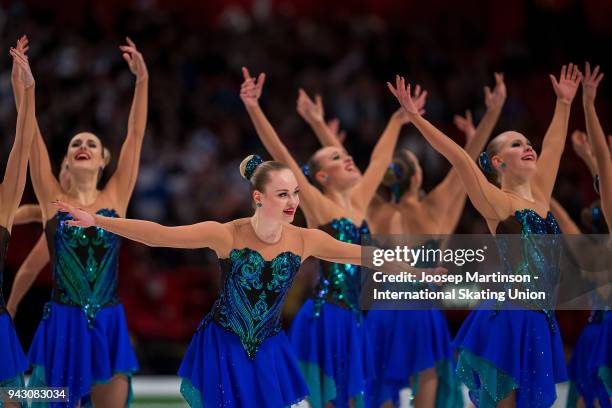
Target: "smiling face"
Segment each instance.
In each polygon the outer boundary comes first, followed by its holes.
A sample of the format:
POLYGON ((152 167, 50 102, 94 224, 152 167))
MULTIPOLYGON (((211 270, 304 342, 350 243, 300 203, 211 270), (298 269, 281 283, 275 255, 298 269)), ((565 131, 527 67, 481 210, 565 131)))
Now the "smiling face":
POLYGON ((355 165, 352 158, 344 149, 332 146, 328 146, 320 149, 314 154, 313 159, 318 165, 316 173, 312 175, 325 189, 333 189, 341 191, 351 188, 361 179, 361 174, 355 165))
POLYGON ((105 167, 105 162, 103 156, 103 148, 100 139, 92 133, 85 132, 75 135, 70 141, 66 157, 67 163, 69 166, 71 172, 86 171, 90 171, 98 173, 100 168, 105 167))
POLYGON ((503 176, 515 177, 527 179, 534 175, 537 168, 536 166, 538 157, 529 140, 523 134, 513 131, 509 131, 498 135, 491 143, 495 151, 490 156, 491 162, 494 168, 503 176))
POLYGON ((281 169, 268 172, 268 179, 262 189, 264 191, 256 190, 253 193, 253 197, 256 203, 261 203, 261 207, 256 210, 263 214, 268 219, 291 223, 299 205, 299 189, 296 177, 291 170, 287 169, 281 169))

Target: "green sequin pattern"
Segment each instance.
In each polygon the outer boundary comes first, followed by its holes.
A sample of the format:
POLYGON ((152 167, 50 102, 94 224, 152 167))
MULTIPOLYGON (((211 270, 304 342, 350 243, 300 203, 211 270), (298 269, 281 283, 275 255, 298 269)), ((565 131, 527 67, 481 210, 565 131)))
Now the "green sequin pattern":
POLYGON ((236 334, 239 338, 249 358, 254 358, 261 343, 267 338, 277 334, 282 330, 280 321, 281 317, 281 309, 292 281, 299 268, 302 258, 290 252, 281 253, 268 262, 257 252, 248 248, 232 250, 228 260, 221 260, 221 267, 223 274, 220 298, 216 301, 211 312, 200 324, 200 329, 205 327, 212 319, 222 327, 236 334))
MULTIPOLYGON (((508 240, 499 236, 497 241, 505 270, 517 275, 528 275, 532 277, 531 282, 521 284, 523 289, 527 289, 534 292, 541 291, 552 294, 558 279, 559 265, 561 254, 561 232, 556 220, 550 211, 545 219, 531 209, 516 210, 513 217, 520 225, 521 240, 508 240), (505 256, 507 254, 515 254, 511 257, 505 256)), ((540 311, 545 314, 551 330, 557 330, 553 312, 547 308, 546 304, 540 303, 540 311)), ((509 285, 505 289, 512 289, 509 285)), ((537 305, 537 301, 532 301, 537 305)))
MULTIPOLYGON (((55 229, 51 224, 47 230, 48 242, 52 242, 53 280, 53 300, 59 303, 79 307, 86 317, 91 328, 97 314, 103 307, 118 303, 117 291, 119 236, 97 227, 70 227, 64 222, 73 218, 67 213, 57 213, 55 220, 55 229)), ((117 213, 113 210, 103 209, 96 213, 108 217, 118 217, 117 213)))
MULTIPOLYGON (((315 316, 319 316, 321 311, 322 305, 326 302, 331 302, 349 309, 359 316, 361 314, 359 304, 362 283, 361 278, 360 267, 356 265, 332 263, 321 261, 321 272, 314 296, 315 316)), ((359 244, 365 239, 369 239, 370 233, 369 228, 365 219, 360 227, 356 226, 349 218, 344 218, 335 219, 321 228, 332 235, 335 238, 343 242, 359 244)))

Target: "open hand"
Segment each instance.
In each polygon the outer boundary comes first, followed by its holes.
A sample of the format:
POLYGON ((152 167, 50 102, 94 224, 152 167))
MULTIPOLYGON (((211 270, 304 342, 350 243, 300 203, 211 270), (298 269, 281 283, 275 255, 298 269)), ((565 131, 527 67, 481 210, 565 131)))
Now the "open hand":
POLYGON ((583 90, 583 102, 593 102, 595 99, 598 86, 603 78, 605 74, 599 72, 600 68, 598 65, 592 72, 591 70, 589 62, 586 62, 585 67, 585 74, 583 80, 582 86, 583 90))
POLYGON ((257 80, 251 76, 247 68, 243 66, 242 70, 244 81, 241 86, 240 97, 245 105, 246 107, 253 106, 257 106, 259 98, 260 98, 265 80, 265 73, 261 73, 258 77, 257 80))
POLYGON ((558 100, 567 104, 571 104, 575 96, 582 77, 582 73, 578 69, 576 65, 570 63, 568 68, 563 64, 558 82, 554 75, 549 75, 553 87, 558 100))
POLYGON ((127 62, 131 72, 136 76, 137 83, 142 81, 148 79, 148 71, 142 55, 138 50, 134 42, 128 37, 126 37, 127 45, 123 45, 119 47, 122 52, 122 55, 125 61, 127 62))
POLYGON ((467 144, 473 139, 476 132, 476 129, 473 122, 472 114, 470 110, 466 110, 464 118, 460 115, 454 115, 453 121, 456 127, 465 135, 466 143, 467 144))
POLYGON ((84 227, 91 227, 96 225, 94 216, 91 214, 81 209, 75 207, 65 202, 57 200, 51 203, 57 207, 59 211, 69 213, 74 219, 65 221, 65 224, 69 226, 84 227))
POLYGON ((500 110, 502 109, 507 95, 505 86, 503 73, 494 73, 495 79, 496 84, 492 92, 488 86, 484 86, 485 100, 485 104, 488 110, 500 110))
POLYGON ((22 83, 25 88, 27 88, 34 85, 34 80, 29 64, 28 57, 21 51, 16 48, 11 47, 9 52, 13 59, 13 63, 14 67, 17 67, 18 74, 16 78, 17 81, 22 83))
POLYGON ((300 88, 298 97, 297 102, 297 110, 300 115, 306 122, 310 123, 323 122, 324 118, 324 112, 321 95, 316 94, 314 102, 307 94, 304 89, 300 88))

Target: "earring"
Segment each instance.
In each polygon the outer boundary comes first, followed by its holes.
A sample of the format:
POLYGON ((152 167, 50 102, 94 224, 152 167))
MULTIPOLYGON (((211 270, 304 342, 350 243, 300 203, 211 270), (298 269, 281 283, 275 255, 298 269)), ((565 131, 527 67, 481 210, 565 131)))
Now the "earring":
POLYGON ((505 169, 504 170, 507 168, 507 164, 504 162, 502 163, 501 164, 501 169, 505 169))
POLYGON ((257 208, 261 208, 262 207, 262 203, 258 202, 257 201, 256 206, 257 208))

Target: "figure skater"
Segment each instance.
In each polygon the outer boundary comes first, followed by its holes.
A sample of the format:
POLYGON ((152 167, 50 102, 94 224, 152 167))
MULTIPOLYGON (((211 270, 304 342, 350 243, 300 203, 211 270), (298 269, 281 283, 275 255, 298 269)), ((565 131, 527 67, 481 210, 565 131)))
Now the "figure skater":
MULTIPOLYGON (((19 85, 23 91, 18 102, 18 109, 15 138, 8 160, 3 180, 0 186, 0 362, 0 389, 24 387, 24 372, 28 367, 27 361, 15 332, 11 317, 7 312, 2 292, 2 276, 14 217, 22 197, 25 186, 29 153, 34 136, 35 108, 34 79, 30 69, 28 60, 21 48, 11 48, 10 53, 13 59, 12 81, 19 85)), ((23 405, 9 400, 8 394, 0 393, 0 407, 15 408, 23 405)))
MULTIPOLYGON (((340 408, 362 402, 367 380, 373 373, 372 360, 359 303, 362 277, 358 266, 350 263, 330 263, 322 262, 319 280, 312 297, 301 308, 293 321, 290 336, 310 392, 308 401, 313 408, 333 407, 340 408)), ((406 115, 399 111, 394 114, 373 151, 368 168, 362 176, 351 157, 342 147, 328 146, 318 150, 311 158, 308 163, 306 176, 281 141, 260 107, 259 102, 266 74, 260 74, 257 80, 250 75, 247 69, 243 68, 244 81, 241 90, 241 97, 261 141, 274 159, 287 165, 296 175, 301 192, 302 208, 309 227, 318 228, 345 242, 358 243, 369 238, 369 228, 365 220, 368 204, 374 196, 389 164, 402 126, 408 122, 406 115)), ((423 92, 414 97, 422 108, 427 92, 423 92)))
MULTIPOLYGON (((501 189, 490 183, 465 151, 421 116, 413 102, 403 78, 397 78, 395 87, 388 85, 417 128, 432 146, 447 158, 458 171, 471 201, 484 218, 492 234, 519 233, 526 239, 533 234, 559 234, 559 228, 548 208, 566 136, 570 107, 581 79, 581 74, 577 67, 571 64, 562 68, 559 80, 550 77, 557 99, 554 116, 544 138, 540 160, 525 136, 513 131, 502 133, 489 142, 486 152, 480 156, 480 163, 488 171, 495 171, 500 175, 501 189)), ((551 406, 556 398, 555 383, 567 380, 561 338, 553 313, 548 310, 479 310, 471 313, 462 326, 454 342, 460 351, 457 374, 470 390, 471 399, 480 407, 539 407, 551 406)), ((534 275, 546 277, 556 272, 558 259, 539 259, 523 252, 525 266, 534 275)), ((510 253, 500 253, 504 260, 510 253)))
MULTIPOLYGON (((71 176, 70 188, 64 192, 53 174, 45 143, 37 126, 35 139, 30 152, 30 166, 32 182, 41 209, 43 225, 52 263, 53 285, 51 300, 45 307, 42 320, 35 334, 29 353, 30 364, 34 366, 29 385, 39 387, 67 387, 70 391, 68 401, 63 403, 50 403, 52 407, 72 407, 91 402, 97 407, 116 407, 128 405, 131 398, 131 376, 139 366, 130 343, 124 312, 117 296, 119 238, 114 234, 92 229, 86 231, 64 228, 64 214, 56 212, 50 201, 59 198, 92 211, 114 217, 124 216, 137 178, 140 153, 146 125, 148 90, 148 72, 142 56, 129 37, 126 45, 120 47, 125 59, 136 78, 134 96, 128 122, 127 135, 120 154, 116 171, 102 190, 97 187, 105 162, 103 145, 98 137, 88 132, 80 133, 71 138, 66 156, 66 163, 71 176)), ((15 87, 16 95, 20 94, 20 87, 15 87)))

